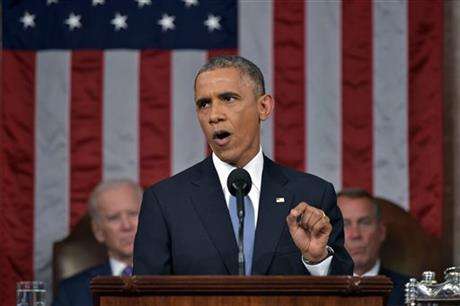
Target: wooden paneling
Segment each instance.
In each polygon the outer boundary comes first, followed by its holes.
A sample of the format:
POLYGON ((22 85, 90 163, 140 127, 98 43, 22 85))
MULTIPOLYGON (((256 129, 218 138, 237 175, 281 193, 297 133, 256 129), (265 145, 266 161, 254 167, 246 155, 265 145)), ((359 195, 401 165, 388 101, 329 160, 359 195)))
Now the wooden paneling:
POLYGON ((322 305, 359 306, 375 306, 386 305, 386 299, 392 287, 391 281, 384 276, 370 277, 332 276, 325 277, 305 276, 253 276, 249 277, 229 276, 135 276, 130 278, 124 277, 99 277, 94 279, 91 284, 94 300, 96 306, 138 306, 147 305, 151 306, 160 305, 188 306, 225 305, 267 305, 274 306, 305 305, 318 306, 322 305))

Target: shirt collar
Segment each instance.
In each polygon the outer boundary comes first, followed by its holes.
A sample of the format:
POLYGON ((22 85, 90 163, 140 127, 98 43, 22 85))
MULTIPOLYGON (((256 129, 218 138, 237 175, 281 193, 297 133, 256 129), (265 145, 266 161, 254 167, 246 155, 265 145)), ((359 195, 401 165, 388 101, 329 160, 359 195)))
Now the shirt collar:
MULTIPOLYGON (((374 265, 370 270, 366 272, 362 275, 360 276, 375 276, 379 274, 380 268, 380 259, 378 259, 374 265)), ((353 273, 354 276, 358 276, 357 274, 353 273)))
MULTIPOLYGON (((256 188, 259 193, 261 188, 262 175, 264 160, 262 152, 262 148, 260 148, 257 154, 243 168, 250 174, 252 183, 252 188, 256 188)), ((227 185, 227 181, 229 174, 233 170, 237 168, 219 159, 219 158, 213 151, 212 156, 212 160, 218 174, 220 182, 224 191, 228 191, 227 185)))
POLYGON ((120 276, 127 265, 125 263, 118 260, 110 256, 109 261, 112 272, 112 275, 115 276, 120 276))

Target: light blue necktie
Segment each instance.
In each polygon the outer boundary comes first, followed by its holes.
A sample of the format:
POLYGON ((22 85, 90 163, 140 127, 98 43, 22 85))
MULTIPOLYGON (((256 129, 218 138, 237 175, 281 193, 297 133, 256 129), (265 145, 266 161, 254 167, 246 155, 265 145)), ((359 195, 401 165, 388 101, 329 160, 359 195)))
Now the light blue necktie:
MULTIPOLYGON (((252 202, 248 196, 244 196, 244 201, 245 208, 244 231, 243 246, 244 251, 245 263, 245 275, 251 275, 252 262, 254 242, 255 230, 254 210, 252 202)), ((236 240, 238 241, 239 220, 237 214, 237 202, 236 197, 230 195, 229 208, 230 214, 234 232, 236 240)))

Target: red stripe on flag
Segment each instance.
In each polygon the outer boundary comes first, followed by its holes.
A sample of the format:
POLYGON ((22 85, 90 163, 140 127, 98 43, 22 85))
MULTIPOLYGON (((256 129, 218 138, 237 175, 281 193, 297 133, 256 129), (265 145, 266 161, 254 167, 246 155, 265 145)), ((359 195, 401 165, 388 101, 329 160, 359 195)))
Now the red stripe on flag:
POLYGON ((343 2, 342 14, 342 26, 343 30, 342 43, 342 139, 342 163, 343 187, 360 187, 372 192, 373 186, 373 133, 372 82, 372 1, 351 0, 343 2))
POLYGON ((1 288, 3 305, 15 305, 15 285, 17 281, 34 279, 33 266, 34 216, 34 167, 35 158, 34 154, 35 142, 35 72, 36 57, 34 52, 22 51, 3 51, 2 70, 3 77, 2 82, 2 116, 1 120, 3 133, 1 148, 5 164, 2 169, 0 194, 2 211, 0 215, 0 219, 3 233, 2 247, 1 288))
POLYGON ((440 237, 442 229, 443 194, 444 177, 443 170, 443 143, 442 68, 443 59, 442 55, 443 37, 443 6, 441 1, 409 1, 409 165, 410 187, 410 211, 421 223, 425 230, 440 237))
POLYGON ((140 76, 140 181, 142 186, 146 187, 164 178, 168 177, 171 173, 171 158, 172 154, 171 149, 171 101, 172 97, 171 88, 171 53, 168 51, 141 51, 140 76))
POLYGON ((93 188, 98 184, 102 177, 102 99, 103 77, 103 53, 100 51, 73 51, 72 56, 71 79, 71 113, 70 117, 71 125, 70 139, 71 161, 70 187, 71 193, 71 228, 75 225, 86 211, 88 198, 93 188))
POLYGON ((274 116, 275 127, 274 136, 275 141, 274 150, 275 159, 282 164, 295 168, 302 171, 306 168, 305 155, 306 134, 305 129, 305 87, 306 81, 305 70, 305 5, 303 1, 293 2, 284 2, 279 0, 275 2, 274 14, 274 89, 276 105, 274 116))

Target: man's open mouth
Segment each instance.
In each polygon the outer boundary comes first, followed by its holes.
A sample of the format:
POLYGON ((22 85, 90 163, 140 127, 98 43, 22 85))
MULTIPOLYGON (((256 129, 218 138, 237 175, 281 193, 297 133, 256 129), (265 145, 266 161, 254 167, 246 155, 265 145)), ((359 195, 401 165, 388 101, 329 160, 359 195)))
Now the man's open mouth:
POLYGON ((214 132, 213 136, 213 140, 220 146, 227 144, 230 139, 231 133, 227 131, 223 130, 218 131, 214 132))

